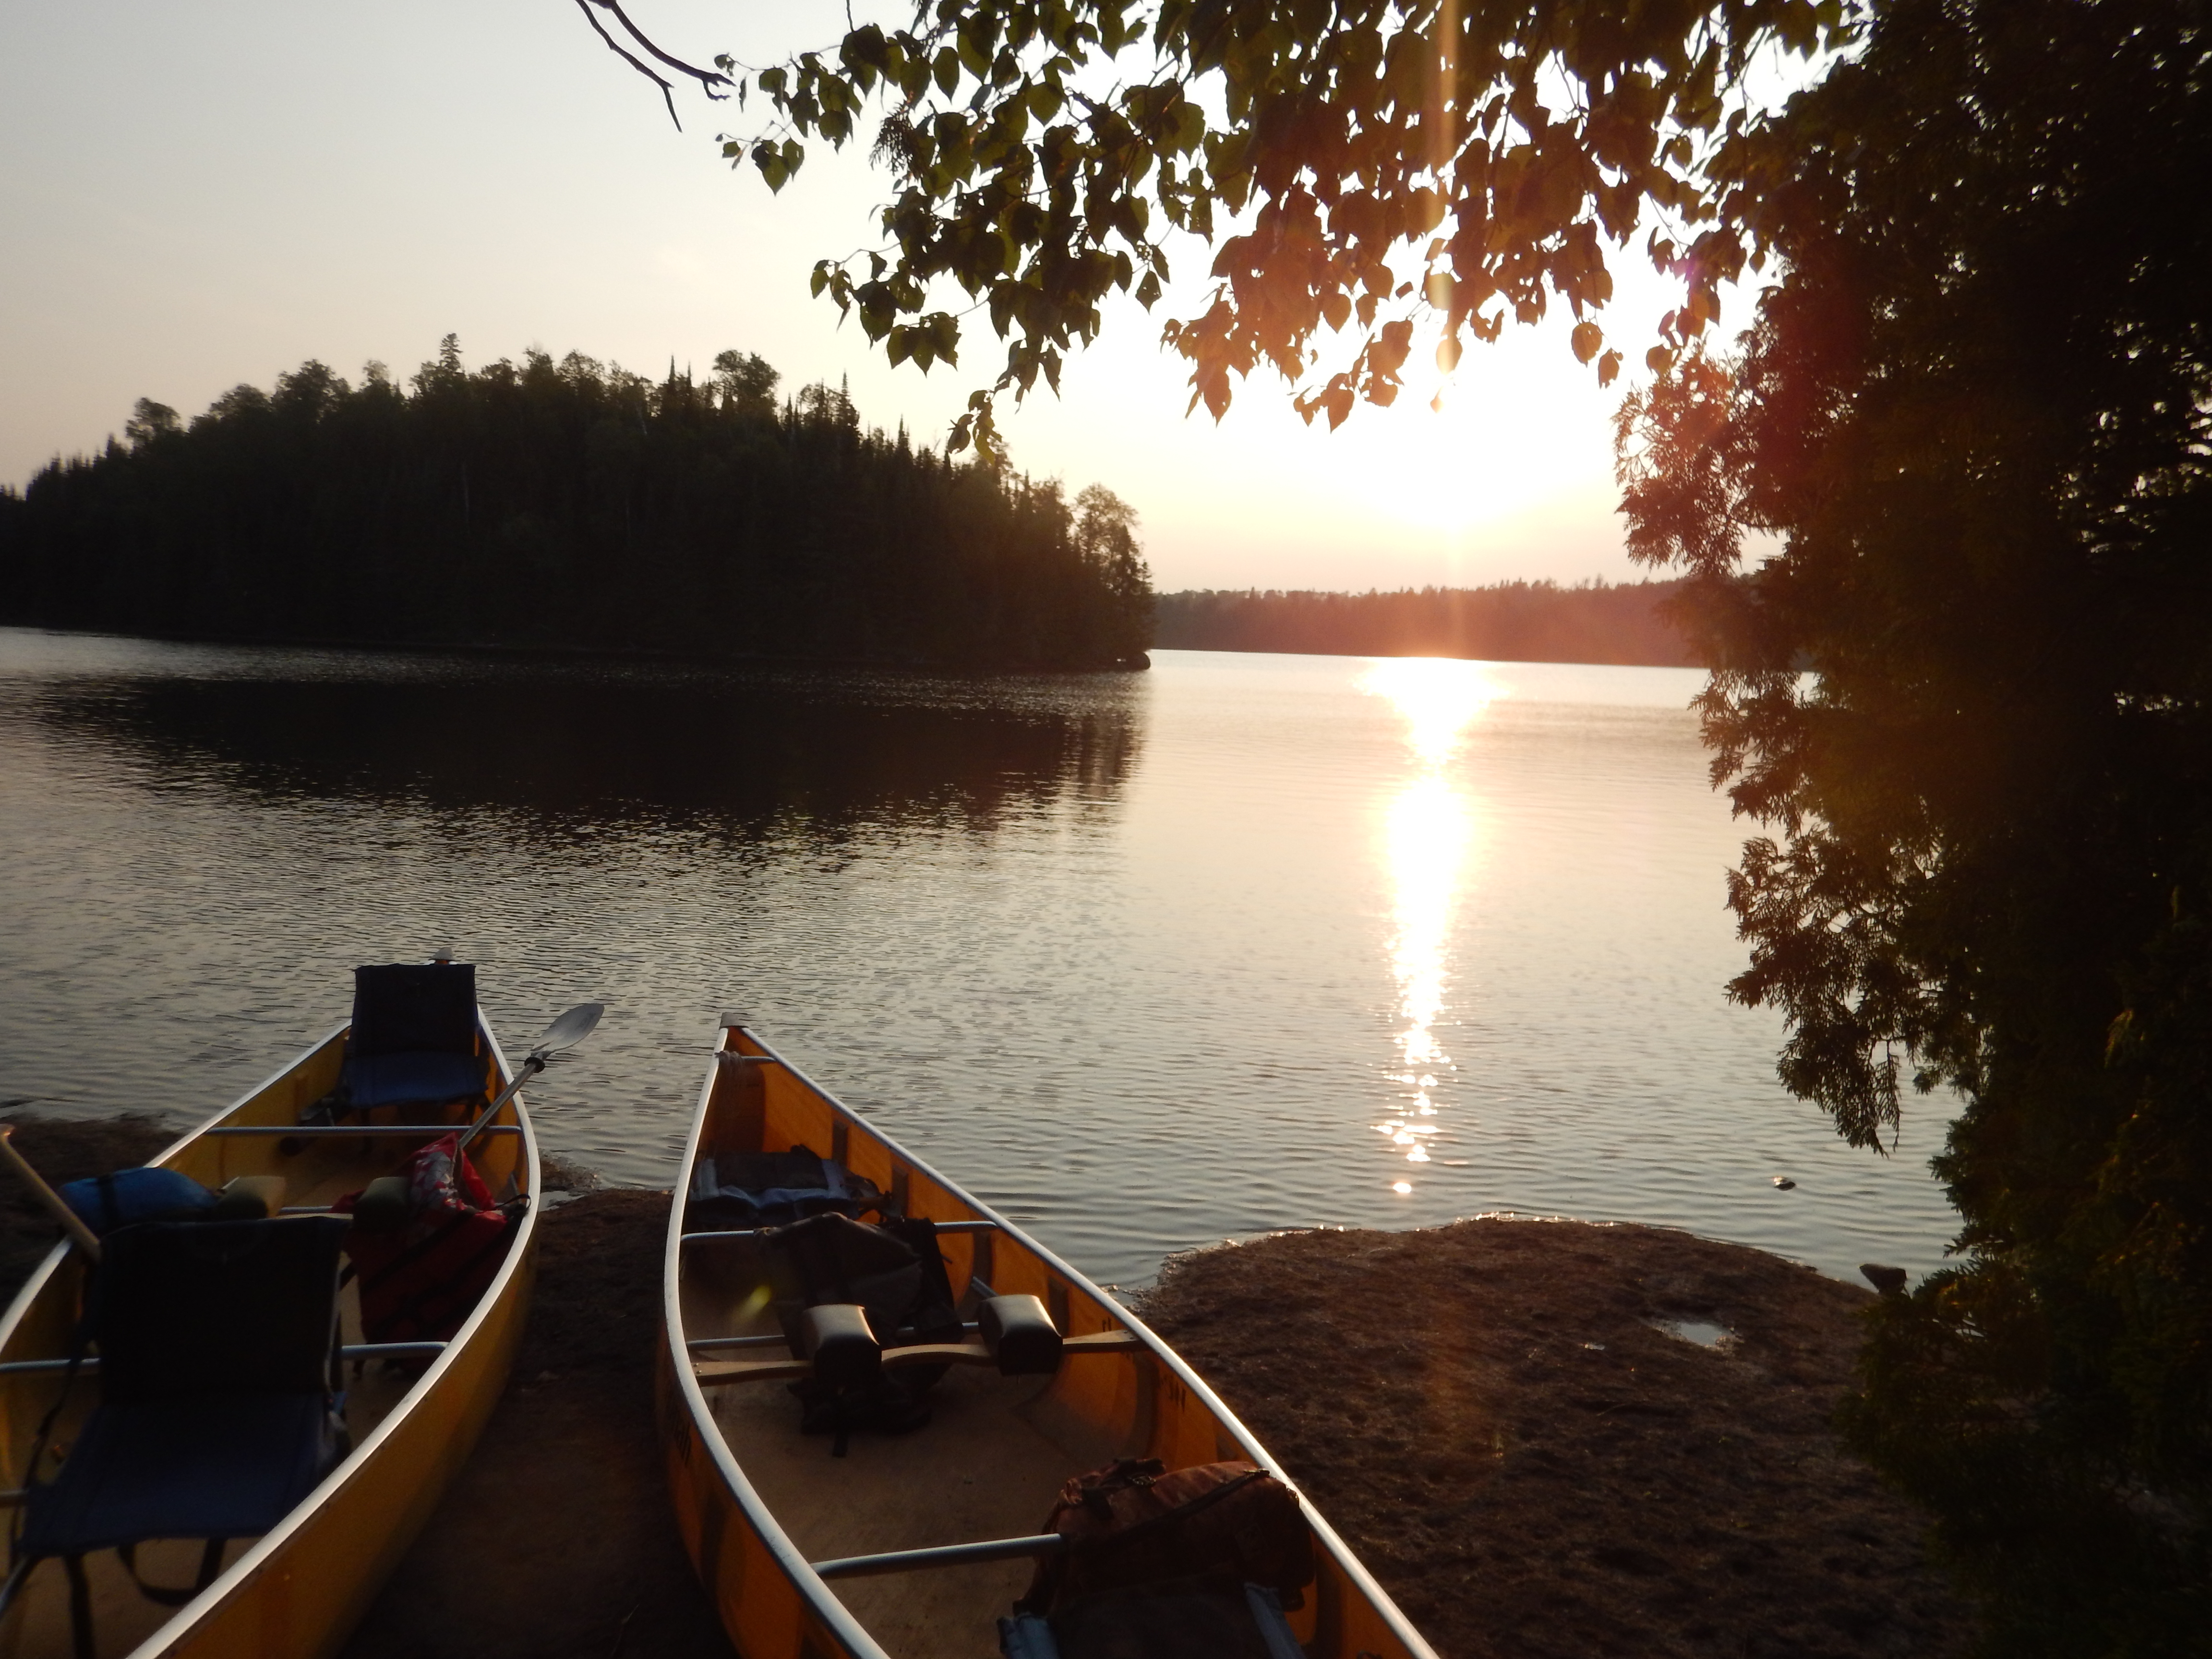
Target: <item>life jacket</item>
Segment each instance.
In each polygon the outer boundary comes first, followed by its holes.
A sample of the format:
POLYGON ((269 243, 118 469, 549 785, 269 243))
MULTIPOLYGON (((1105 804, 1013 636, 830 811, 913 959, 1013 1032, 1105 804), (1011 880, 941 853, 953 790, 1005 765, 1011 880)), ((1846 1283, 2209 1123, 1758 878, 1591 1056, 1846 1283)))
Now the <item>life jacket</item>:
MULTIPOLYGON (((447 1340, 465 1323, 498 1272, 513 1236, 510 1214, 494 1204, 490 1192, 458 1145, 458 1133, 449 1133, 416 1152, 402 1171, 409 1185, 409 1214, 404 1224, 388 1231, 370 1231, 357 1223, 348 1235, 346 1250, 357 1277, 363 1337, 371 1343, 447 1340)), ((338 1199, 334 1210, 350 1214, 362 1194, 355 1193, 338 1199)))
POLYGON ((854 1217, 880 1209, 884 1194, 875 1183, 834 1160, 823 1158, 801 1146, 783 1152, 704 1154, 696 1160, 686 1210, 686 1230, 733 1229, 785 1225, 817 1214, 834 1212, 854 1217))

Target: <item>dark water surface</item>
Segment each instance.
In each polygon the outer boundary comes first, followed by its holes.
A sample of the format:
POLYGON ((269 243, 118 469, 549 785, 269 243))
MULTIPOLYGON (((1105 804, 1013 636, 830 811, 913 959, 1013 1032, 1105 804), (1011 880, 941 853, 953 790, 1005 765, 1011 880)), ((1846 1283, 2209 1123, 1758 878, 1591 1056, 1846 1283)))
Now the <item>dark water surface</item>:
POLYGON ((906 1144, 1106 1281, 1139 1282, 1173 1249, 1287 1225, 1429 1224, 1495 1208, 1662 1223, 1777 1249, 1844 1275, 1873 1258, 1924 1269, 1939 1260, 1948 1214, 1923 1169, 1941 1125, 1924 1107, 1892 1160, 1850 1152, 1772 1081, 1778 1021, 1726 1006, 1719 988, 1741 963, 1721 881, 1741 832, 1705 786, 1685 671, 1160 653, 1152 672, 995 678, 540 662, 184 646, 0 629, 0 1093, 68 1114, 213 1110, 343 1017, 355 962, 420 958, 446 942, 477 963, 487 1010, 511 1043, 586 995, 611 1005, 599 1036, 532 1091, 547 1145, 620 1181, 665 1183, 725 1006, 906 1144))

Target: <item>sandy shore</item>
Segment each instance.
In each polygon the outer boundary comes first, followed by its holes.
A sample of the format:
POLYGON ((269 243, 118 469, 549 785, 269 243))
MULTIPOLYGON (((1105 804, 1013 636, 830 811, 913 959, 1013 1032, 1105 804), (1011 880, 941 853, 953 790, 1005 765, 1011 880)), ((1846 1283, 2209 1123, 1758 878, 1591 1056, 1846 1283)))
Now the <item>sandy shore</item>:
MULTIPOLYGON (((1487 1219, 1416 1234, 1307 1231, 1172 1260, 1143 1310, 1260 1436, 1447 1659, 1603 1656, 1949 1656, 1965 1649, 1968 1616, 1925 1563, 1917 1517, 1844 1452, 1827 1426, 1869 1295, 1759 1252, 1656 1229, 1487 1219), (1662 1322, 1701 1322, 1732 1334, 1711 1348, 1658 1328, 1662 1322)), ((544 1215, 537 1297, 515 1374, 484 1436, 426 1531, 343 1650, 347 1659, 555 1659, 730 1654, 678 1542, 659 1464, 650 1387, 666 1193, 613 1188, 576 1195, 544 1215)), ((175 1133, 146 1118, 82 1124, 19 1119, 18 1145, 57 1181, 139 1162, 175 1133)), ((55 1228, 11 1183, 0 1199, 0 1270, 8 1292, 52 1243, 55 1228)))
POLYGON ((1947 1656, 1963 1652, 1971 1633, 1967 1612, 1927 1564, 1918 1516, 1843 1449, 1827 1423, 1851 1368, 1866 1292, 1762 1252, 1656 1228, 1487 1218, 1420 1232, 1303 1231, 1172 1259, 1142 1310, 1253 1429, 1447 1659, 1594 1659, 1594 1656, 1947 1656), (1729 1332, 1714 1347, 1660 1328, 1667 1321, 1729 1332))
POLYGON ((477 1447, 426 1529, 344 1648, 341 1659, 727 1659, 733 1653, 678 1541, 654 1426, 652 1366, 669 1194, 617 1188, 587 1194, 548 1212, 540 1228, 538 1277, 528 1326, 509 1387, 477 1447))

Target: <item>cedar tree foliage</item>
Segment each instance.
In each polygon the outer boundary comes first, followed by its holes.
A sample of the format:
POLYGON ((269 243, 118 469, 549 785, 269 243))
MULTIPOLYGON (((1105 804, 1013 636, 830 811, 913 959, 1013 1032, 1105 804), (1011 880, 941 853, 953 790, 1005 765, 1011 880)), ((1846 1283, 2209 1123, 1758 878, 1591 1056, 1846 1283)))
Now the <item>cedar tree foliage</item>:
POLYGON ((1939 1544, 1990 1609, 1992 1652, 2113 1655, 2195 1651, 2212 1619, 2212 7, 2200 0, 951 0, 747 76, 774 121, 726 149, 781 188, 811 138, 849 143, 876 100, 875 152, 895 178, 880 249, 816 266, 814 283, 897 360, 956 362, 964 327, 986 314, 1006 356, 954 434, 990 449, 993 392, 1025 392, 1096 332, 1109 291, 1158 301, 1175 231, 1212 246, 1206 308, 1164 327, 1210 411, 1262 366, 1289 378, 1308 419, 1397 397, 1419 317, 1442 323, 1439 358, 1566 304, 1576 355, 1610 381, 1622 361, 1593 319, 1612 291, 1607 259, 1633 240, 1684 285, 1620 422, 1620 469, 1635 554, 1689 576, 1684 609, 1715 665, 1701 704, 1717 780, 1769 833, 1749 842, 1729 894, 1752 955, 1731 994, 1789 1016, 1781 1075, 1859 1146, 1881 1146, 1911 1085, 1960 1109, 1938 1167, 1962 1216, 1959 1264, 1881 1304, 1847 1424, 1860 1446, 1936 1514, 1939 1544), (1751 331, 1729 351, 1707 349, 1721 286, 1765 276, 1751 331), (1761 111, 1747 77, 1794 52, 1820 76, 1779 110, 1761 111), (1325 329, 1358 344, 1340 373, 1318 367, 1325 329))
POLYGON ((1781 271, 1734 353, 1690 352, 1621 410, 1621 463, 1635 555, 1684 567, 1714 674, 1701 700, 1717 781, 1777 834, 1750 842, 1730 894, 1752 956, 1732 994, 1786 1011, 1784 1080, 1828 1109, 1853 1144, 1875 1145, 1898 1123, 1905 1085, 1949 1091, 1962 1108, 1936 1165, 1962 1217, 1961 1263, 1881 1306, 1847 1425, 1856 1443, 1939 1516, 1938 1541, 1991 1611, 1990 1650, 2008 1655, 2201 1653, 2212 1601, 2212 10, 2170 0, 1897 0, 1880 7, 1859 50, 1731 160, 1781 271), (1744 532, 1780 536, 1780 552, 1743 571, 1744 532))

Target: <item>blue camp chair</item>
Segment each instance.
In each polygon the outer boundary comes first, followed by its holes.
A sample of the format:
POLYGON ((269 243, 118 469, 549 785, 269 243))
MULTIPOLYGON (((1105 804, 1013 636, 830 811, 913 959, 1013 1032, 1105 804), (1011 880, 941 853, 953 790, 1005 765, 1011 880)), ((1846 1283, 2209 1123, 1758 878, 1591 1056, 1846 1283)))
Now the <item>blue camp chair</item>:
POLYGON ((441 1105, 481 1095, 487 1079, 487 1058, 480 1047, 473 964, 437 963, 362 966, 356 969, 356 995, 337 1109, 350 1112, 385 1106, 441 1105))
POLYGON ((76 1650, 88 1659, 94 1646, 85 1555, 113 1547, 137 1579, 136 1546, 151 1539, 205 1540, 198 1582, 189 1589, 138 1583, 154 1601, 181 1606, 215 1578, 227 1540, 266 1534, 304 1499, 344 1454, 344 1434, 337 1400, 338 1267, 349 1222, 339 1216, 228 1222, 145 1223, 109 1234, 92 1278, 82 1340, 98 1345, 100 1398, 52 1482, 28 1486, 6 1592, 11 1595, 38 1561, 59 1557, 68 1570, 76 1650))

